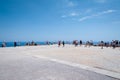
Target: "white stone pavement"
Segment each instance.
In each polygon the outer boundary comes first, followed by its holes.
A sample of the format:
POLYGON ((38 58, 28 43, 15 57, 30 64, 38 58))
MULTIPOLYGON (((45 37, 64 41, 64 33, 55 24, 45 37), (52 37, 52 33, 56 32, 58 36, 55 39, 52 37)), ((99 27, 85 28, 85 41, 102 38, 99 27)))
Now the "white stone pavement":
POLYGON ((72 45, 67 45, 64 47, 57 47, 57 45, 52 45, 54 46, 40 46, 24 47, 8 48, 4 48, 0 49, 0 53, 11 52, 17 53, 24 54, 35 57, 40 58, 42 58, 59 63, 64 64, 75 67, 77 67, 88 70, 96 72, 102 74, 106 75, 120 79, 120 49, 118 48, 115 49, 109 48, 100 49, 100 47, 92 47, 88 48, 87 46, 87 48, 83 46, 82 47, 78 46, 79 47, 75 47, 72 45))

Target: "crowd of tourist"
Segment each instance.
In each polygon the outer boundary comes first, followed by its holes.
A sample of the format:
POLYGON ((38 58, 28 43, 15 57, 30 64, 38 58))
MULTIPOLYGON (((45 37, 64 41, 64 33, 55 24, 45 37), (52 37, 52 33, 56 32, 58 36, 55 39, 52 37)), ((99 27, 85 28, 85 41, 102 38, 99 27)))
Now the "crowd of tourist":
MULTIPOLYGON (((83 45, 85 47, 98 46, 102 47, 100 48, 103 49, 103 47, 113 47, 114 50, 116 47, 120 47, 120 41, 118 40, 113 40, 110 42, 99 41, 97 44, 94 44, 94 42, 92 40, 84 42, 82 40, 78 41, 79 40, 73 40, 73 42, 71 44, 75 45, 76 48, 78 45, 82 46, 83 45)), ((52 42, 47 41, 46 44, 47 45, 58 44, 58 47, 63 46, 64 48, 65 44, 69 44, 68 43, 64 41, 52 42)), ((40 44, 38 44, 33 41, 32 42, 28 42, 24 45, 29 46, 36 46, 40 44)), ((14 47, 19 46, 20 46, 20 42, 13 41, 15 42, 13 42, 14 46, 14 47)), ((5 41, 1 44, 1 47, 6 47, 7 45, 5 41)))
POLYGON ((88 41, 87 41, 83 44, 82 40, 81 39, 79 43, 78 40, 74 40, 73 43, 75 46, 81 45, 79 46, 84 45, 85 45, 85 47, 89 46, 87 47, 96 46, 101 46, 101 49, 103 49, 103 47, 113 47, 114 50, 116 47, 120 47, 120 41, 118 40, 112 40, 111 42, 107 42, 101 41, 96 44, 94 44, 92 40, 88 41))

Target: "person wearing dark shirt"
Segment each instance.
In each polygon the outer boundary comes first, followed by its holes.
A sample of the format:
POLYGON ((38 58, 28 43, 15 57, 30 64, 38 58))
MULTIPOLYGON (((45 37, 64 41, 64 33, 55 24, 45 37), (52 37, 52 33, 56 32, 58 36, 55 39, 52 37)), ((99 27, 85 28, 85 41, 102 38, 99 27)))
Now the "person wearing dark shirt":
POLYGON ((82 44, 82 40, 80 40, 80 47, 82 44))
POLYGON ((65 42, 63 40, 62 45, 63 43, 63 48, 65 46, 65 42))
POLYGON ((17 42, 15 41, 14 43, 14 47, 16 47, 17 46, 17 42))

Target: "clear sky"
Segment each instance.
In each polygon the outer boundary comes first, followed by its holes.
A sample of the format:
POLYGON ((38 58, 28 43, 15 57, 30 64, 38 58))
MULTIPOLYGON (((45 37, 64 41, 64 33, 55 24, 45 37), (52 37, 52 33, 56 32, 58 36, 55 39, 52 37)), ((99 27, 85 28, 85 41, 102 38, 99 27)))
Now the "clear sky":
POLYGON ((120 40, 120 0, 0 0, 0 41, 4 41, 2 40, 9 41, 32 41, 30 40, 39 41, 44 41, 51 40, 49 41, 60 40, 72 40, 76 39, 80 40, 91 40, 98 41, 103 40, 107 41, 116 40, 120 40))

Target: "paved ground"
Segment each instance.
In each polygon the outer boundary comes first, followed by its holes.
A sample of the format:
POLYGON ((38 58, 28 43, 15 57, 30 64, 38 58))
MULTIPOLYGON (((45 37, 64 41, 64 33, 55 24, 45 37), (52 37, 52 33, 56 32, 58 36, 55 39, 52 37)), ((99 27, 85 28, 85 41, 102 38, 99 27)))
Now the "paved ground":
POLYGON ((98 74, 94 72, 89 71, 74 67, 73 67, 66 65, 54 62, 44 59, 33 57, 29 55, 26 55, 22 53, 18 54, 14 52, 11 53, 11 52, 8 53, 4 51, 4 53, 0 53, 0 80, 119 80, 111 77, 109 77, 104 75, 98 74))
POLYGON ((65 48, 61 47, 58 48, 57 46, 52 46, 54 47, 40 47, 42 48, 37 47, 31 48, 33 49, 29 48, 25 49, 24 53, 28 54, 29 55, 43 56, 59 60, 62 60, 74 63, 81 64, 89 66, 96 68, 103 69, 109 71, 115 72, 116 73, 120 73, 120 49, 116 48, 118 49, 106 48, 102 49, 99 47, 94 47, 88 48, 82 47, 66 46, 65 48))
POLYGON ((26 47, 6 48, 0 48, 0 80, 101 80, 119 80, 120 78, 120 49, 118 48, 114 50, 115 49, 108 48, 100 49, 100 47, 95 47, 89 48, 81 47, 67 46, 63 48, 64 47, 57 47, 56 45, 54 46, 44 46, 30 47, 26 47), (109 76, 104 76, 107 75, 109 76))

